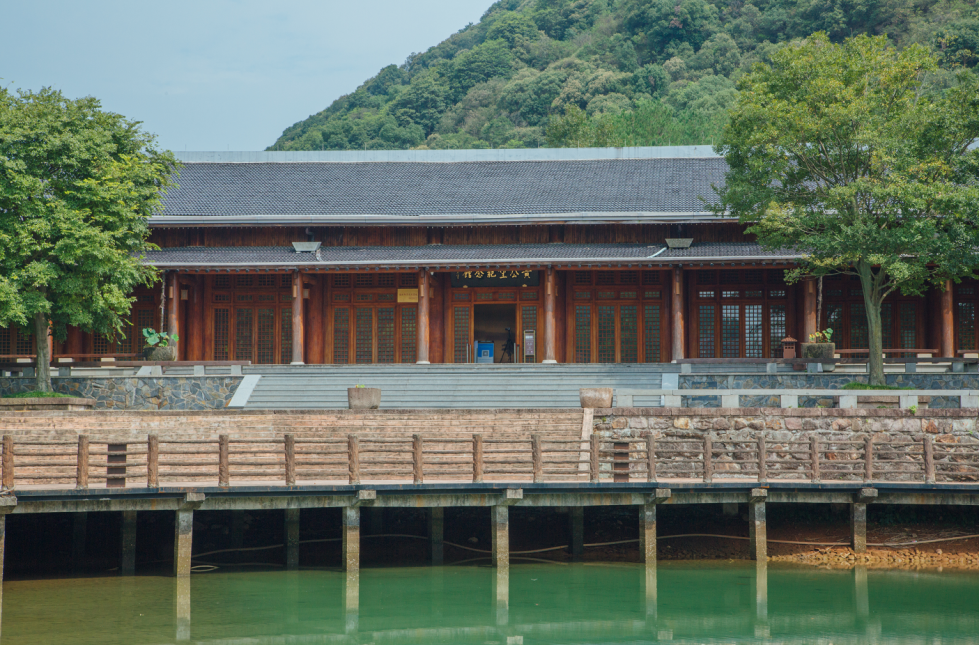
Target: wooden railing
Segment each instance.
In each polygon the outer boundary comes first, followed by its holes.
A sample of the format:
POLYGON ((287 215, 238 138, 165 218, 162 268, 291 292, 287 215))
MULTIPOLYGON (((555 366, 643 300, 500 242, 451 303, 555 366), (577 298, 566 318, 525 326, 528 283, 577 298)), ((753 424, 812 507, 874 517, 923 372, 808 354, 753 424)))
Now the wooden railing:
POLYGON ((177 485, 229 486, 257 483, 286 486, 323 482, 359 484, 363 482, 521 482, 574 481, 587 482, 748 480, 753 481, 834 481, 979 482, 979 444, 935 443, 929 435, 917 440, 876 440, 869 435, 851 439, 827 439, 814 434, 783 442, 760 433, 749 439, 715 439, 711 437, 657 437, 648 432, 638 437, 602 437, 596 434, 585 441, 541 434, 485 437, 481 435, 395 438, 357 435, 314 437, 287 434, 279 438, 246 438, 221 435, 212 439, 174 439, 152 435, 141 441, 80 437, 75 441, 2 438, 2 484, 5 489, 28 486, 46 488, 133 487, 177 485))

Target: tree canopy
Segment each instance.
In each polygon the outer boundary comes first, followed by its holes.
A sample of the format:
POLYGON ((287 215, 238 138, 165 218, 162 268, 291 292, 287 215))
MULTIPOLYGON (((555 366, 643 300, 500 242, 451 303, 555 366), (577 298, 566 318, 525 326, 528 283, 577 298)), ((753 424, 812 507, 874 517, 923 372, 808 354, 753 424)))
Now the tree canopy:
POLYGON ((586 130, 594 145, 653 145, 709 143, 719 137, 736 95, 735 82, 757 62, 764 62, 783 45, 822 29, 833 43, 858 33, 885 34, 900 50, 915 42, 940 52, 940 66, 930 73, 944 83, 954 83, 954 69, 979 64, 979 12, 972 0, 593 0, 501 0, 490 7, 478 23, 469 25, 425 52, 411 55, 401 66, 391 65, 322 111, 286 129, 270 150, 335 150, 568 146, 579 146, 586 130), (561 120, 568 114, 583 127, 569 129, 561 120))
POLYGON ((871 384, 883 384, 881 305, 890 293, 921 294, 927 286, 974 275, 979 247, 979 150, 968 148, 979 136, 979 76, 962 70, 951 87, 931 87, 922 81, 938 66, 937 56, 917 44, 898 52, 882 37, 859 36, 834 45, 823 32, 773 53, 769 65, 759 65, 739 81, 740 93, 718 149, 726 158, 729 166, 717 211, 738 216, 764 246, 796 249, 806 256, 787 276, 792 282, 805 275, 850 274, 860 277, 870 338, 871 384))
POLYGON ((72 100, 51 89, 14 93, 0 89, 0 326, 18 326, 35 335, 38 358, 38 390, 50 391, 48 334, 64 339, 67 325, 110 336, 132 333, 123 327, 123 320, 129 313, 135 286, 154 282, 157 272, 142 262, 143 253, 150 248, 147 218, 160 207, 161 191, 171 184, 177 165, 172 153, 156 150, 153 136, 143 132, 139 123, 101 109, 99 101, 93 98, 72 100))

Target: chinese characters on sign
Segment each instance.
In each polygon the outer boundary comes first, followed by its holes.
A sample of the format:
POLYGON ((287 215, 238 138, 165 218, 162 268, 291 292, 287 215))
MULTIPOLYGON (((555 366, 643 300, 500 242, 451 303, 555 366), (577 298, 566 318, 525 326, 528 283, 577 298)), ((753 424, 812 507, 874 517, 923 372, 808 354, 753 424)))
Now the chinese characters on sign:
POLYGON ((505 269, 494 270, 483 269, 459 272, 453 272, 450 286, 455 287, 534 287, 539 286, 539 272, 535 270, 505 269))

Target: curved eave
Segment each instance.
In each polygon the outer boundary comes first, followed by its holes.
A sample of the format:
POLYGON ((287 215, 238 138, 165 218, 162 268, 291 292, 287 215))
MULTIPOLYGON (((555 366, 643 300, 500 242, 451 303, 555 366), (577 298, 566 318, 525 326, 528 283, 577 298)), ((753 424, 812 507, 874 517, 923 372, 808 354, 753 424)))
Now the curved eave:
POLYGON ((735 222, 736 218, 719 217, 708 211, 694 212, 592 212, 537 214, 504 214, 400 215, 367 214, 361 215, 293 215, 287 214, 191 216, 154 216, 149 218, 149 226, 153 228, 246 226, 262 227, 277 226, 317 226, 368 225, 405 226, 429 225, 448 226, 475 225, 564 224, 616 223, 625 224, 735 222))

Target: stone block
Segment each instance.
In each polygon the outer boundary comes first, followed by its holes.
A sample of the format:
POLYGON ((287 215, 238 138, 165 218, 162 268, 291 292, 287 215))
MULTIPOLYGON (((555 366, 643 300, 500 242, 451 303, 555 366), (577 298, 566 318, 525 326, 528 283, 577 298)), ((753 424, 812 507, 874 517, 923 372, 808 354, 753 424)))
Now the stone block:
POLYGON ((691 429, 691 423, 689 418, 685 417, 680 417, 673 419, 673 427, 679 429, 683 429, 687 430, 691 429))

